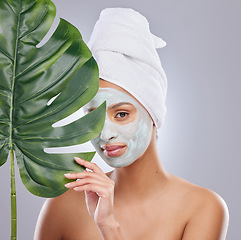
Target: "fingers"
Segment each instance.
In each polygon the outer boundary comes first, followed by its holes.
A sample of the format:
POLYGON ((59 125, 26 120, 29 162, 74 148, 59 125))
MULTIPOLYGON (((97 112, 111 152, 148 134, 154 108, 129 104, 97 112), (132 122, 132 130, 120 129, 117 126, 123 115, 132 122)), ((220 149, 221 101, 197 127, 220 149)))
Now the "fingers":
POLYGON ((65 186, 68 188, 74 188, 78 186, 82 186, 88 184, 96 184, 102 186, 108 185, 107 184, 111 181, 107 181, 104 179, 98 178, 98 176, 96 177, 97 176, 92 176, 84 175, 86 176, 81 175, 83 176, 77 180, 73 182, 67 183, 65 186))
POLYGON ((79 158, 75 157, 75 161, 86 168, 91 170, 92 171, 87 171, 75 173, 68 173, 64 174, 66 178, 71 179, 76 179, 85 177, 93 173, 96 173, 96 175, 108 178, 104 172, 94 163, 89 162, 79 158))
POLYGON ((101 175, 97 174, 93 172, 87 171, 83 171, 85 172, 71 173, 64 174, 66 178, 71 179, 77 179, 90 178, 94 178, 99 180, 100 182, 103 179, 109 179, 105 174, 101 175))
POLYGON ((109 187, 99 185, 95 184, 85 184, 87 185, 78 186, 73 189, 78 192, 78 191, 93 192, 97 193, 98 195, 98 196, 106 198, 110 197, 113 190, 111 186, 109 187))
POLYGON ((67 188, 71 188, 75 190, 76 191, 89 191, 98 193, 99 196, 107 196, 111 192, 114 190, 114 181, 109 178, 96 164, 89 162, 79 158, 75 158, 76 162, 93 171, 87 171, 75 173, 69 173, 65 174, 65 177, 69 179, 77 179, 76 181, 72 182, 69 183, 65 185, 67 188))
POLYGON ((96 173, 100 174, 104 174, 104 172, 94 163, 92 163, 88 161, 86 161, 80 158, 76 157, 75 156, 75 161, 81 165, 91 170, 96 173))
POLYGON ((95 192, 101 197, 109 197, 112 192, 113 194, 114 188, 114 181, 108 178, 99 178, 101 177, 94 173, 91 174, 87 173, 83 173, 81 174, 86 176, 85 177, 81 176, 83 177, 81 178, 76 181, 69 183, 65 185, 67 188, 71 188, 75 190, 76 191, 84 191, 95 192))

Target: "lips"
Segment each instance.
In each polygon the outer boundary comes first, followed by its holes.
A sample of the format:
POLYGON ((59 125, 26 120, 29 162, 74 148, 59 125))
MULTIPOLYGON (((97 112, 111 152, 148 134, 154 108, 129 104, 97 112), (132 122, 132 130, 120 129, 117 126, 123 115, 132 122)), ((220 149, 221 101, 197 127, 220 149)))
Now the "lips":
POLYGON ((111 157, 118 157, 124 154, 126 150, 127 146, 126 144, 120 143, 115 143, 113 144, 108 144, 101 146, 101 150, 103 151, 106 156, 111 157))

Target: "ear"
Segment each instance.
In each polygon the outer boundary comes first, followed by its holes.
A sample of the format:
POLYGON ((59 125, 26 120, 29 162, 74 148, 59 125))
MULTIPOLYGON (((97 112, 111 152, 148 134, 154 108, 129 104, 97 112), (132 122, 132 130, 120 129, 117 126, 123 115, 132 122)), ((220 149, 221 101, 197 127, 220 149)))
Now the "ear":
POLYGON ((154 123, 153 124, 153 135, 155 135, 155 139, 157 140, 158 138, 157 129, 154 123))

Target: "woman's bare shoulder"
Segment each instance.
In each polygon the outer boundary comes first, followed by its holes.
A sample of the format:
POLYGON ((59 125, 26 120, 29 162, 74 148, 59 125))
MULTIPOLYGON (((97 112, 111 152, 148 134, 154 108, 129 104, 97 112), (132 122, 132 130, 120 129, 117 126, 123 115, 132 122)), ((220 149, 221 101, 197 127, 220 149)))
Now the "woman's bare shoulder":
POLYGON ((57 197, 53 198, 46 199, 46 200, 44 203, 42 210, 57 214, 57 215, 61 215, 64 211, 66 213, 66 209, 68 206, 70 211, 76 203, 77 201, 79 202, 83 202, 84 204, 84 194, 82 193, 76 193, 76 192, 72 190, 69 190, 57 197))
POLYGON ((182 193, 184 198, 188 201, 193 201, 197 208, 198 207, 206 207, 210 206, 222 209, 227 207, 225 202, 222 197, 215 192, 209 189, 199 186, 179 177, 172 175, 171 176, 171 180, 176 189, 182 193))
POLYGON ((171 178, 174 186, 181 197, 186 206, 185 211, 188 212, 188 217, 187 224, 185 230, 185 234, 183 239, 193 239, 195 235, 195 239, 224 239, 227 231, 229 219, 229 215, 227 206, 225 202, 222 197, 215 192, 209 189, 196 185, 176 176, 172 176, 171 178), (197 229, 202 229, 202 233, 201 231, 197 229))
POLYGON ((55 198, 50 199, 46 200, 45 204, 47 209, 48 209, 49 213, 53 214, 55 216, 59 216, 61 220, 62 219, 64 218, 66 222, 71 222, 70 218, 71 219, 73 219, 73 217, 77 215, 79 217, 77 221, 81 221, 83 219, 87 219, 85 218, 90 216, 89 215, 86 205, 84 192, 77 192, 71 189, 70 189, 63 194, 55 198))
POLYGON ((66 229, 69 229, 68 225, 73 225, 74 220, 76 220, 76 216, 78 216, 78 221, 81 225, 81 219, 84 221, 89 215, 86 206, 84 193, 80 192, 78 193, 73 190, 69 190, 58 197, 47 199, 44 204, 41 210, 37 223, 35 233, 35 239, 41 240, 44 239, 48 240, 49 239, 53 240, 56 239, 61 239, 65 233, 66 229))

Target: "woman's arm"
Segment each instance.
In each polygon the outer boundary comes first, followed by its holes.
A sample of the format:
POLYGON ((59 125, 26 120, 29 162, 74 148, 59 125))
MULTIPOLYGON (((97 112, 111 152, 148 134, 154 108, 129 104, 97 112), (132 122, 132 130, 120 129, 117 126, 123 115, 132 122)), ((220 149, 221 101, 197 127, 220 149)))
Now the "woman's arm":
POLYGON ((200 195, 199 202, 195 209, 186 226, 182 240, 194 240, 192 239, 199 240, 225 240, 226 238, 227 230, 228 226, 229 218, 228 210, 226 204, 222 198, 216 194, 208 190, 204 190, 200 195))
POLYGON ((71 188, 78 192, 79 191, 85 191, 86 204, 90 215, 93 219, 99 230, 104 240, 124 240, 124 238, 119 225, 114 216, 114 187, 115 183, 95 164, 84 160, 79 158, 75 158, 76 162, 92 171, 86 171, 79 173, 75 173, 65 174, 66 178, 71 179, 77 179, 77 181, 66 184, 66 188, 71 188))

